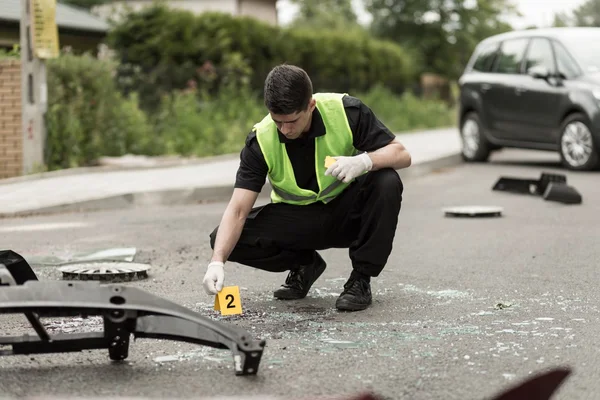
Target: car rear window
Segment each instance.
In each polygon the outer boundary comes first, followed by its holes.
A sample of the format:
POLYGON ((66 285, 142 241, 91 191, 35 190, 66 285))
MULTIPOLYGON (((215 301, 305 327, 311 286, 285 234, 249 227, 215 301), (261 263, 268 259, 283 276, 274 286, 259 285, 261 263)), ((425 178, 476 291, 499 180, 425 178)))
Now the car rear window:
POLYGON ((495 63, 494 72, 498 73, 515 74, 521 73, 521 65, 526 47, 529 40, 528 38, 520 38, 516 39, 511 39, 505 40, 502 44, 497 58, 495 63))
POLYGON ((481 72, 488 72, 491 70, 497 51, 498 47, 498 43, 489 43, 491 44, 484 45, 478 53, 477 57, 473 65, 473 70, 481 72))

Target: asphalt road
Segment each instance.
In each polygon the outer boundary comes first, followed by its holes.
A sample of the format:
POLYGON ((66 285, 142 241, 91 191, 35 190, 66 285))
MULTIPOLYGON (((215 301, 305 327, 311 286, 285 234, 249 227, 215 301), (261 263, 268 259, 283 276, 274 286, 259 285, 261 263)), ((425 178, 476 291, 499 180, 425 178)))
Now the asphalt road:
MULTIPOLYGON (((545 201, 540 197, 494 192, 490 189, 500 175, 537 179, 541 171, 559 171, 554 154, 504 150, 488 164, 461 166, 405 182, 405 196, 394 249, 383 275, 373 281, 374 305, 360 313, 338 313, 334 302, 351 270, 346 250, 330 250, 322 253, 329 266, 305 300, 288 302, 273 300, 271 292, 283 282, 286 274, 270 274, 234 264, 227 265, 226 284, 241 287, 243 315, 222 317, 212 310, 213 300, 202 291, 201 281, 210 252, 207 235, 219 221, 225 203, 0 220, 1 247, 11 249, 25 256, 58 255, 106 247, 137 247, 136 261, 152 264, 150 279, 130 284, 172 300, 212 318, 240 326, 268 341, 257 377, 235 377, 230 352, 184 343, 143 339, 132 344, 127 362, 113 365, 104 350, 71 354, 0 357, 0 396, 98 396, 179 397, 272 395, 298 398, 309 395, 336 395, 368 390, 395 399, 485 399, 531 375, 559 365, 575 368, 555 399, 593 399, 600 390, 599 324, 598 239, 600 232, 600 187, 597 174, 566 172, 569 182, 583 194, 584 204, 571 206, 545 201), (503 218, 445 218, 441 208, 456 205, 491 205, 504 207, 503 218)), ((22 316, 0 316, 0 334, 21 333, 27 323, 22 316)), ((52 321, 55 330, 98 329, 97 319, 82 321, 52 321)), ((55 267, 38 267, 35 271, 42 280, 62 279, 55 267)))

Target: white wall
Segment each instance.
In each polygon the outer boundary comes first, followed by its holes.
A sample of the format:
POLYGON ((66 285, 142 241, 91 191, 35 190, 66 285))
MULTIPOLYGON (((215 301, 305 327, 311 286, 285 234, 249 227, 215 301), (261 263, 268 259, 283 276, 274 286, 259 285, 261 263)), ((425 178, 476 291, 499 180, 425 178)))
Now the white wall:
POLYGON ((250 16, 269 23, 276 25, 278 21, 277 11, 274 0, 240 0, 239 7, 240 5, 239 15, 250 16))
MULTIPOLYGON (((169 5, 172 7, 191 11, 197 14, 207 11, 218 11, 238 15, 250 16, 269 23, 277 24, 277 13, 275 5, 275 0, 169 0, 169 5)), ((130 0, 126 1, 118 1, 93 8, 93 13, 101 17, 106 18, 117 17, 125 5, 137 11, 146 6, 152 5, 152 0, 130 0)))
POLYGON ((217 11, 230 13, 235 15, 237 12, 237 0, 170 0, 169 5, 175 8, 188 10, 198 14, 205 11, 217 11))

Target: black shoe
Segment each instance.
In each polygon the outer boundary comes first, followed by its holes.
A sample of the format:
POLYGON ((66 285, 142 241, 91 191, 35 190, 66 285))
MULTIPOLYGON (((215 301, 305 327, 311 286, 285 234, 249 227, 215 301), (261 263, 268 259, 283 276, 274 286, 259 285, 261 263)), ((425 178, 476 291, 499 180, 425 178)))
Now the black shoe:
POLYGON ((343 311, 357 311, 366 309, 372 302, 372 295, 369 281, 351 276, 344 286, 344 291, 341 293, 336 302, 336 308, 343 311))
POLYGON ((301 266, 298 269, 290 271, 284 285, 273 293, 275 298, 287 300, 301 299, 305 297, 313 283, 319 278, 326 268, 326 263, 317 252, 315 263, 301 266))

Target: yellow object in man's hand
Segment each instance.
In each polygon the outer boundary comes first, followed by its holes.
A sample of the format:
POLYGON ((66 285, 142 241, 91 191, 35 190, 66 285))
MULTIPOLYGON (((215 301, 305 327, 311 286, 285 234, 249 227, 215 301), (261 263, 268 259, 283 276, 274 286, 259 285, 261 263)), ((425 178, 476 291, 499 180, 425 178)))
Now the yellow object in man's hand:
POLYGON ((326 156, 325 161, 325 168, 328 168, 336 162, 336 159, 332 157, 328 156, 326 156))

